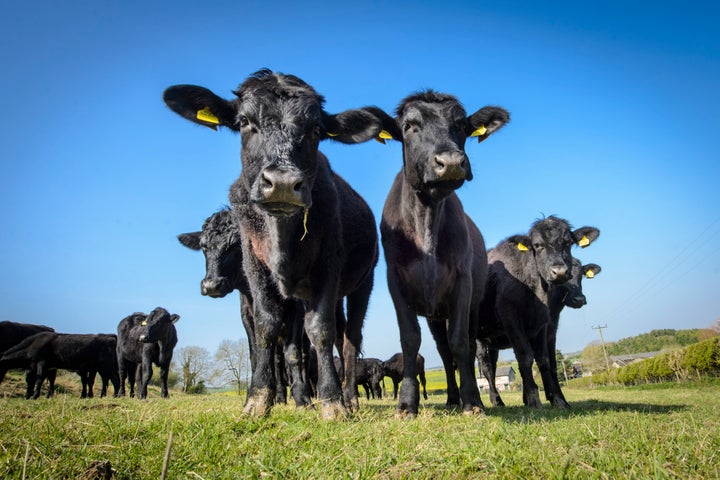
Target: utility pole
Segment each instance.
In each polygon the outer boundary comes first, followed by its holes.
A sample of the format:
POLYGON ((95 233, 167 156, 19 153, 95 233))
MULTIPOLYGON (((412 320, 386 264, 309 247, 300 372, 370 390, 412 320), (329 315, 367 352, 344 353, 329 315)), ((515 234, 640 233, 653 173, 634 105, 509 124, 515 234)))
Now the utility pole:
POLYGON ((599 331, 601 342, 602 347, 606 364, 606 367, 607 371, 610 371, 610 366, 607 353, 603 336, 602 331, 605 328, 607 328, 607 324, 601 326, 592 327, 590 328, 595 329, 599 331))

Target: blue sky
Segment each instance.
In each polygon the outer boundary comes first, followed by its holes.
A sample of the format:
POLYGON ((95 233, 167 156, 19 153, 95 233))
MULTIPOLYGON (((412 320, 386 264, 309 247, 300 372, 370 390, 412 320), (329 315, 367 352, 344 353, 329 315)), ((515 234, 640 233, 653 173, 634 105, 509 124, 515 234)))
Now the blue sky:
MULTIPOLYGON (((584 262, 600 263, 603 273, 584 284, 589 304, 579 311, 564 310, 557 345, 564 352, 578 351, 599 336, 593 326, 606 325, 605 340, 614 340, 660 328, 705 328, 720 317, 720 194, 720 40, 716 2, 452 2, 372 2, 326 5, 320 2, 48 2, 30 0, 1 6, 0 91, 4 112, 0 117, 0 229, 0 319, 47 324, 63 332, 114 332, 122 317, 160 305, 179 315, 180 346, 199 345, 214 353, 221 340, 243 337, 237 293, 222 300, 200 296, 199 283, 204 273, 203 256, 180 245, 175 236, 199 229, 206 217, 227 203, 227 190, 240 171, 238 136, 193 125, 168 110, 160 98, 166 86, 183 83, 201 84, 226 97, 246 76, 263 67, 300 76, 325 96, 329 113, 374 103, 389 112, 409 93, 428 88, 456 95, 470 113, 486 105, 501 105, 511 112, 512 122, 483 144, 467 143, 475 177, 458 194, 491 248, 506 236, 526 231, 533 221, 551 213, 568 219, 574 226, 593 225, 602 231, 596 244, 573 253, 584 262)), ((379 221, 384 198, 401 163, 400 145, 371 143, 349 146, 325 142, 321 146, 335 169, 369 202, 379 221)), ((401 349, 382 258, 364 331, 366 356, 385 359, 401 349)), ((423 318, 423 353, 431 366, 440 363, 423 318)))

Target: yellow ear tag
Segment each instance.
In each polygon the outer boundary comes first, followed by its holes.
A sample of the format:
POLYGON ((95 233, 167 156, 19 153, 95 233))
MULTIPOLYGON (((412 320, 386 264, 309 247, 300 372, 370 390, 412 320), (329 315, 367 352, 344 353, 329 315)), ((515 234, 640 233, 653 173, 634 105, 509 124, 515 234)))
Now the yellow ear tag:
POLYGON ((520 242, 518 242, 517 245, 518 250, 522 251, 524 252, 529 250, 527 246, 520 242))
POLYGON ((145 319, 141 324, 141 326, 147 326, 147 322, 145 319))
POLYGON ((585 277, 589 279, 594 278, 595 275, 593 271, 592 270, 588 270, 585 275, 587 276, 585 277))
POLYGON ((340 134, 327 132, 326 134, 330 137, 335 137, 339 135, 340 134))
POLYGON ((477 129, 472 132, 470 136, 473 137, 485 135, 487 132, 485 125, 480 125, 477 129))
POLYGON ((303 226, 304 232, 300 240, 300 241, 304 240, 305 236, 308 234, 307 225, 307 220, 309 208, 305 208, 304 211, 303 226))
POLYGON ((587 247, 590 243, 590 240, 585 236, 584 236, 578 241, 578 245, 582 247, 583 248, 587 247))
POLYGON ((211 112, 209 107, 206 107, 201 110, 197 111, 196 118, 209 123, 218 124, 220 123, 218 118, 211 112))
POLYGON ((382 129, 378 135, 379 138, 386 139, 393 139, 392 135, 386 131, 382 129))

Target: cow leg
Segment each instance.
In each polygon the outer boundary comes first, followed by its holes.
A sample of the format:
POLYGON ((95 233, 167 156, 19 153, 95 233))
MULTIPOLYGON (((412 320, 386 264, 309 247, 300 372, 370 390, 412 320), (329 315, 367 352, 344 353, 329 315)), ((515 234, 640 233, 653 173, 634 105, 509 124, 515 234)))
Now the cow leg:
POLYGON ((147 399, 147 387, 153 373, 152 368, 152 362, 148 357, 143 357, 143 360, 140 366, 141 370, 141 375, 140 373, 139 378, 138 399, 147 399))
POLYGON ((116 390, 115 397, 125 396, 126 392, 125 391, 125 383, 127 376, 126 366, 126 362, 122 359, 118 359, 118 368, 119 386, 119 390, 120 391, 116 390))
POLYGON ((292 301, 292 305, 288 307, 292 314, 288 319, 290 323, 287 326, 288 333, 284 349, 285 361, 289 368, 290 372, 290 392, 295 402, 296 408, 312 407, 307 379, 307 369, 305 368, 306 362, 303 361, 303 345, 304 337, 302 307, 299 302, 292 301))
POLYGON ((31 365, 31 368, 26 371, 26 390, 25 399, 29 399, 33 396, 35 389, 35 384, 37 376, 37 372, 36 367, 31 365))
POLYGON ((275 361, 275 350, 282 326, 283 321, 287 318, 287 311, 283 307, 283 303, 275 292, 277 288, 264 282, 254 282, 253 297, 253 312, 255 335, 255 368, 252 373, 252 378, 247 400, 243 412, 255 416, 269 415, 276 391, 276 382, 274 365, 275 361))
POLYGON ((446 406, 460 406, 460 396, 455 374, 455 367, 447 336, 447 326, 445 320, 436 320, 428 319, 428 326, 434 338, 438 352, 441 358, 445 372, 447 388, 447 395, 446 406))
POLYGON ((87 381, 88 373, 85 371, 78 371, 78 374, 81 380, 82 389, 80 398, 87 398, 87 381))
POLYGON ((284 341, 282 346, 278 343, 276 346, 274 356, 275 358, 274 363, 276 383, 276 388, 274 402, 276 404, 287 404, 287 373, 284 352, 284 341))
MULTIPOLYGON (((34 392, 32 398, 37 399, 40 395, 41 388, 42 384, 46 377, 47 369, 45 363, 41 361, 36 364, 33 369, 37 370, 36 371, 35 385, 34 392)), ((52 396, 52 392, 48 389, 47 398, 49 398, 52 396)))
POLYGON ((547 350, 547 337, 544 330, 531 340, 535 355, 535 359, 541 374, 546 395, 553 406, 562 409, 570 409, 569 405, 565 399, 558 382, 557 377, 557 373, 552 374, 550 366, 549 353, 547 350))
POLYGON ((94 394, 93 395, 94 383, 96 376, 96 371, 92 370, 88 372, 87 373, 87 381, 86 379, 87 387, 87 398, 93 398, 94 394))
POLYGON ((374 279, 372 271, 358 288, 347 296, 347 323, 345 329, 343 349, 342 355, 345 360, 344 379, 344 398, 351 411, 359 411, 359 405, 357 393, 357 357, 362 348, 362 331, 374 279))
POLYGON ((470 290, 471 283, 468 275, 468 282, 458 278, 457 287, 454 292, 453 307, 448 324, 448 340, 460 375, 460 396, 462 403, 463 412, 469 414, 479 414, 485 410, 481 400, 475 377, 474 363, 475 353, 475 343, 470 349, 470 339, 476 339, 476 331, 470 329, 470 302, 471 294, 470 290))
POLYGON ((561 396, 561 401, 554 398, 552 389, 545 388, 545 395, 547 400, 551 402, 551 404, 562 408, 569 408, 569 407, 561 391, 556 355, 557 353, 556 346, 557 324, 553 322, 548 328, 547 335, 547 350, 550 367, 549 366, 550 372, 549 373, 561 396), (565 405, 562 405, 563 401, 565 405))
MULTIPOLYGON (((160 377, 161 389, 161 398, 169 398, 169 392, 167 382, 169 373, 170 361, 169 362, 166 358, 160 365, 159 373, 160 377)), ((150 369, 150 376, 152 375, 152 363, 150 369)), ((147 381, 145 384, 145 391, 147 386, 147 381)), ((149 382, 150 377, 147 378, 149 382)))
MULTIPOLYGON (((321 404, 321 414, 323 418, 330 419, 345 415, 346 409, 343 403, 343 394, 337 372, 335 368, 333 356, 333 347, 336 337, 336 325, 335 310, 337 306, 337 300, 334 294, 337 279, 325 278, 325 291, 316 297, 318 300, 312 302, 305 315, 305 329, 309 338, 317 353, 318 359, 318 374, 317 393, 318 399, 321 404)), ((350 358, 346 352, 344 358, 350 358)))
POLYGON ((494 406, 505 406, 505 405, 500 396, 495 383, 497 362, 499 354, 499 350, 493 347, 485 346, 480 340, 476 341, 478 365, 483 375, 488 382, 489 387, 491 404, 494 406))
POLYGON ((55 386, 55 382, 57 373, 57 369, 50 369, 47 371, 48 387, 48 398, 54 395, 55 386))
POLYGON ((249 294, 245 294, 241 292, 240 295, 240 309, 241 319, 246 332, 246 336, 248 340, 248 345, 251 369, 251 372, 255 370, 255 360, 254 353, 256 349, 255 344, 255 337, 253 313, 253 309, 249 294))

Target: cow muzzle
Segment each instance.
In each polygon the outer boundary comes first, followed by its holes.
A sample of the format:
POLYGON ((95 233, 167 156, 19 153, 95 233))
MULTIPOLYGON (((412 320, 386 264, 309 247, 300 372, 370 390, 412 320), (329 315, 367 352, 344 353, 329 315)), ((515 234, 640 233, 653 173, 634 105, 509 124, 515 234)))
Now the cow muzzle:
POLYGON ((206 278, 201 281, 201 295, 208 296, 214 298, 222 298, 232 291, 226 278, 206 278))
POLYGON ((304 198, 303 192, 305 188, 304 176, 302 172, 292 169, 285 169, 273 168, 263 170, 260 174, 257 190, 256 202, 271 214, 281 216, 290 215, 309 206, 304 198))
POLYGON ((432 168, 439 181, 447 181, 472 180, 472 173, 468 159, 464 152, 460 151, 450 151, 441 153, 434 156, 432 168))

